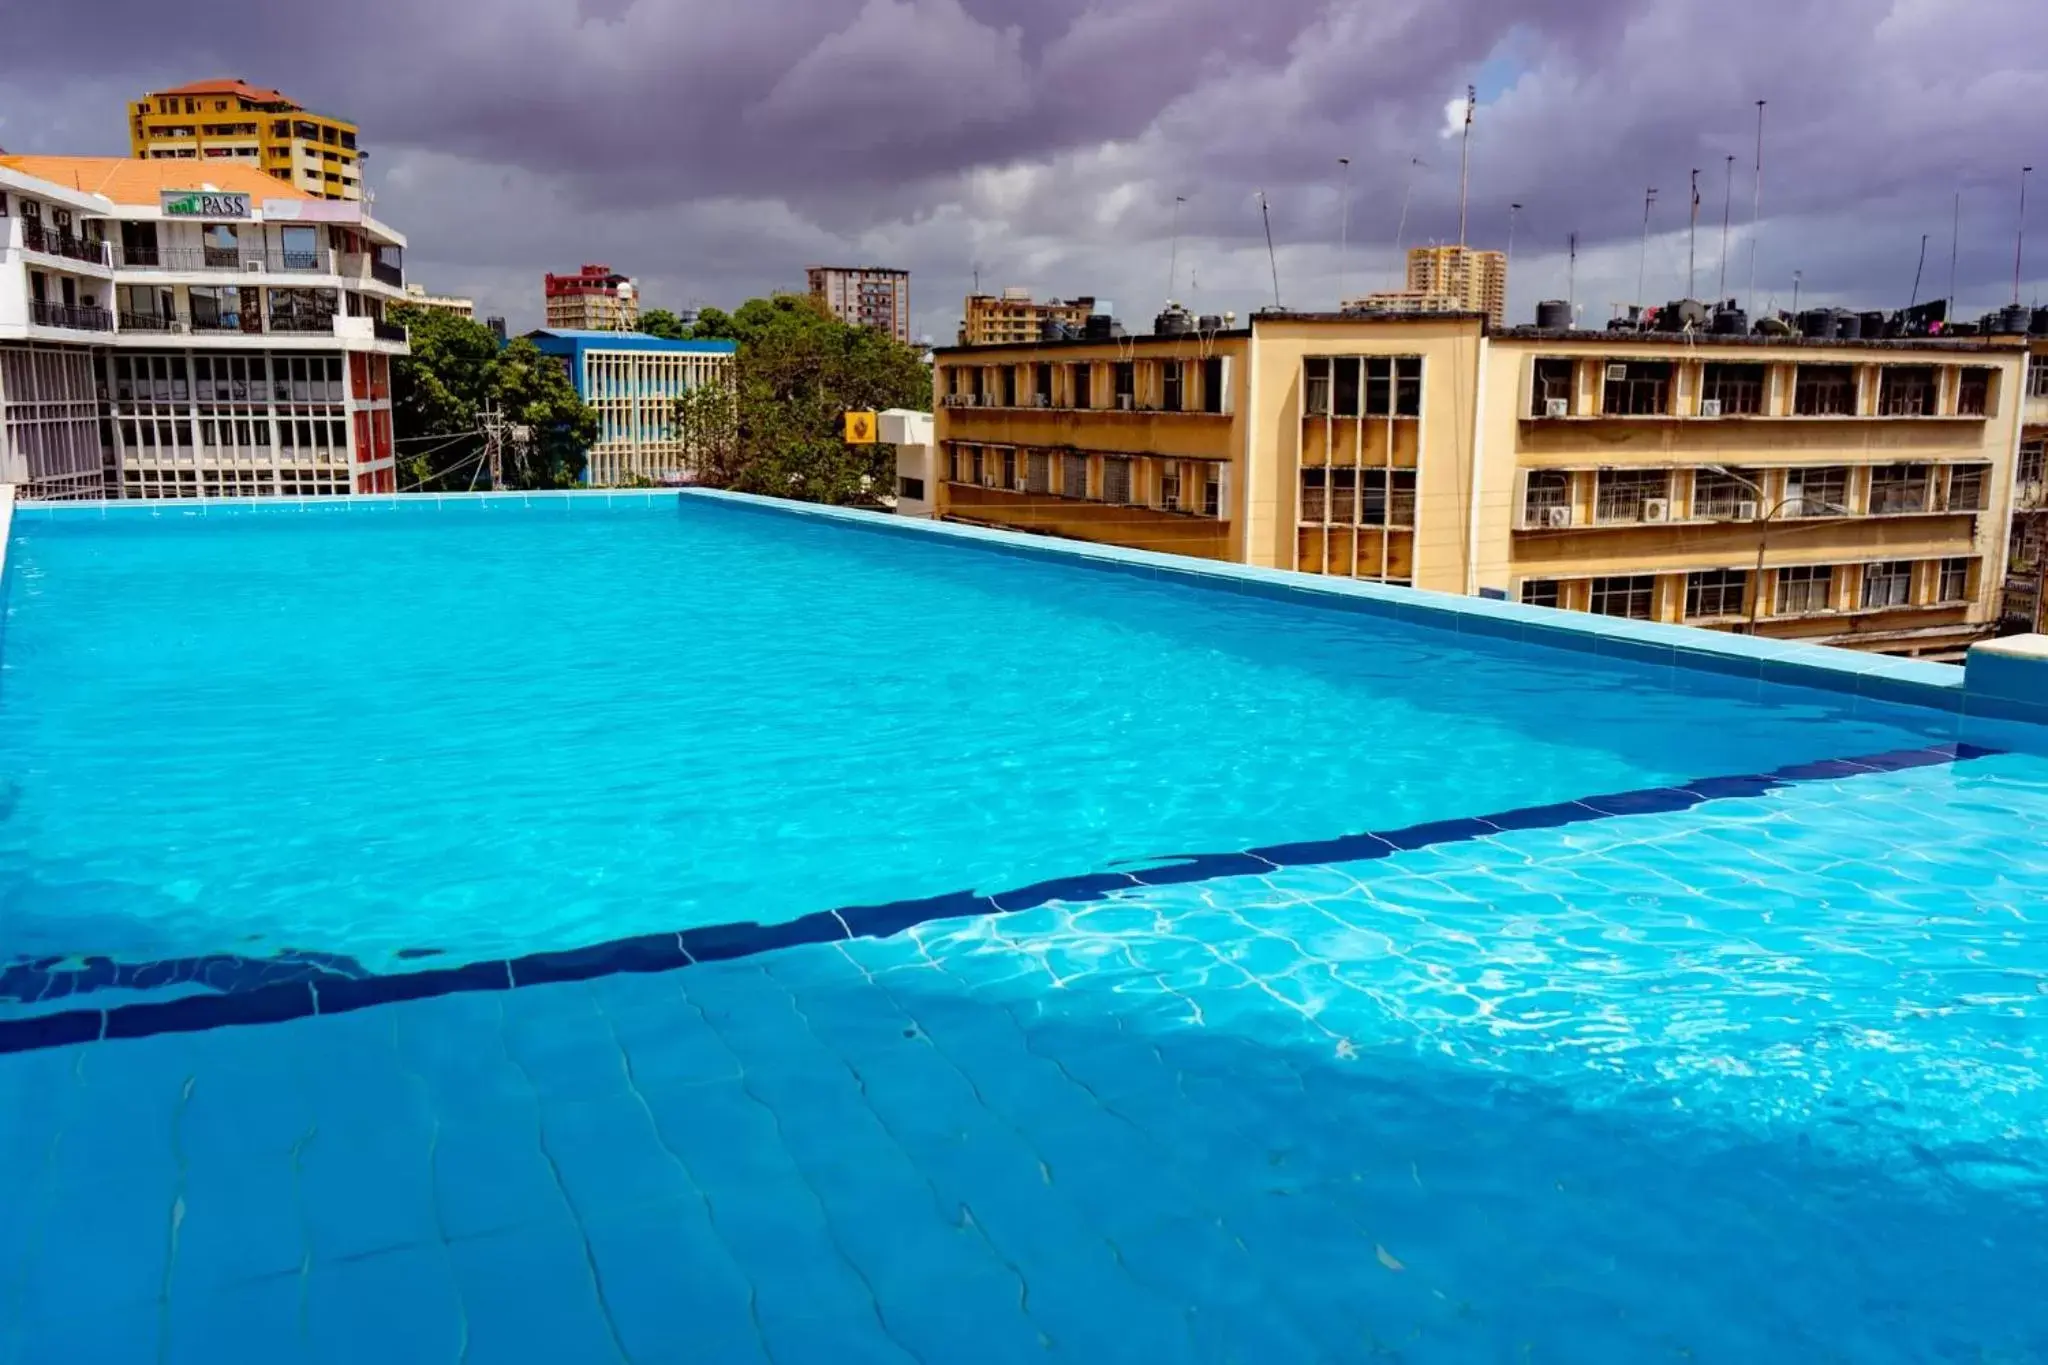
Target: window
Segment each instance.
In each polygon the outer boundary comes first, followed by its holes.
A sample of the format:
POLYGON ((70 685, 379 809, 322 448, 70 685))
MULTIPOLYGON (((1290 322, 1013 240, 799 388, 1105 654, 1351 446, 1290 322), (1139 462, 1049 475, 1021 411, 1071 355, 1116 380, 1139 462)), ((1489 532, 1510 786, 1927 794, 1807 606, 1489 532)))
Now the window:
POLYGON ((1311 416, 1322 416, 1330 414, 1330 359, 1313 359, 1306 360, 1306 389, 1305 414, 1311 416))
POLYGON ((1655 575, 1597 577, 1591 581, 1590 610, 1596 614, 1640 620, 1652 620, 1655 581, 1655 575))
POLYGON ((1184 410, 1184 366, 1178 359, 1161 362, 1162 382, 1162 407, 1169 412, 1179 412, 1184 410))
POLYGON ((1343 357, 1331 361, 1334 377, 1332 414, 1338 417, 1354 417, 1360 414, 1361 370, 1359 357, 1343 357))
POLYGON ((1053 395, 1053 367, 1045 362, 1033 366, 1034 384, 1034 392, 1038 407, 1052 407, 1053 395))
POLYGON ((1130 361, 1114 362, 1113 371, 1113 390, 1118 408, 1135 407, 1135 363, 1130 361))
MULTIPOLYGON (((1569 413, 1574 384, 1574 362, 1567 358, 1540 358, 1534 362, 1531 415, 1535 417, 1548 416, 1552 402, 1564 403, 1563 412, 1569 413)), ((1554 594, 1556 584, 1549 584, 1554 594)))
POLYGON ((1696 472, 1692 513, 1693 518, 1719 520, 1752 519, 1760 514, 1762 499, 1760 495, 1761 471, 1750 469, 1722 470, 1702 469, 1696 472))
POLYGON ((1202 411, 1209 413, 1222 413, 1224 409, 1225 387, 1225 365, 1223 356, 1211 356, 1202 361, 1202 411))
POLYGON ((1166 461, 1160 467, 1159 490, 1158 495, 1160 508, 1169 511, 1178 511, 1180 507, 1181 468, 1178 462, 1166 461))
POLYGON ((1086 498, 1088 494, 1088 456, 1077 454, 1069 454, 1062 457, 1062 494, 1071 498, 1086 498))
POLYGON ((2044 474, 2048 474, 2048 441, 2037 439, 2025 442, 2020 446, 2016 478, 2017 484, 2039 486, 2044 480, 2044 474))
POLYGON ((1786 514, 1791 516, 1812 517, 1847 515, 1848 469, 1838 466, 1808 468, 1795 468, 1788 471, 1784 504, 1786 514))
POLYGON ((978 446, 971 450, 971 476, 969 481, 976 485, 981 485, 984 481, 984 461, 983 452, 978 446))
POLYGON ((1685 614, 1687 618, 1711 618, 1739 615, 1744 612, 1749 574, 1740 570, 1693 571, 1687 578, 1685 614))
POLYGON ((1831 566, 1796 566, 1778 570, 1775 613, 1782 615, 1800 615, 1830 610, 1830 597, 1833 571, 1831 566))
POLYGON ((1932 366, 1891 365, 1880 367, 1879 413, 1886 417, 1927 415, 1936 412, 1936 372, 1932 366))
POLYGON ((1132 501, 1131 459, 1121 457, 1106 457, 1103 461, 1103 502, 1125 506, 1132 501))
MULTIPOLYGON (((1571 476, 1565 471, 1537 470, 1528 472, 1523 512, 1525 526, 1540 527, 1552 524, 1550 510, 1556 508, 1571 509, 1571 476)), ((1569 516, 1565 520, 1569 524, 1569 516)))
POLYGON ((1794 390, 1794 413, 1800 416, 1854 416, 1856 404, 1856 385, 1854 368, 1846 365, 1801 365, 1796 368, 1794 390))
POLYGON ((1221 469, 1212 466, 1205 471, 1203 490, 1202 515, 1214 518, 1222 516, 1221 469))
POLYGON ((2048 398, 2048 355, 2037 354, 2029 357, 2026 375, 2027 397, 2032 398, 2048 398))
POLYGON ((1360 473, 1359 521, 1361 525, 1412 526, 1414 522, 1416 473, 1409 470, 1365 470, 1360 473))
POLYGON ((1704 368, 1702 414, 1710 411, 1704 404, 1717 403, 1720 416, 1753 415, 1763 412, 1767 367, 1761 364, 1709 363, 1704 368))
POLYGON ((1307 390, 1305 413, 1314 416, 1356 417, 1365 416, 1416 416, 1420 409, 1421 361, 1419 357, 1355 357, 1311 358, 1306 362, 1307 390))
POLYGON ((1929 466, 1918 464, 1878 466, 1872 470, 1869 509, 1872 514, 1922 512, 1928 510, 1929 466))
POLYGON ((1967 416, 1988 416, 1992 370, 1985 367, 1966 367, 1960 371, 1957 405, 1957 414, 1967 416))
POLYGON ((899 497, 906 500, 921 501, 925 499, 925 488, 923 479, 904 476, 900 476, 898 492, 899 497))
POLYGON ((996 368, 995 373, 996 382, 994 392, 997 404, 1003 407, 1016 407, 1016 374, 1013 366, 1004 365, 996 368))
POLYGON ((1001 453, 1001 487, 1007 490, 1013 490, 1018 488, 1016 451, 1006 450, 1001 453))
POLYGON ((1971 561, 1964 557, 1942 559, 1939 563, 1936 601, 1943 603, 1963 602, 1968 600, 1968 584, 1971 561))
POLYGON ((1049 455, 1043 452, 1031 452, 1027 455, 1026 464, 1027 491, 1038 494, 1051 494, 1051 460, 1049 455))
POLYGON ((1909 602, 1912 565, 1910 561, 1890 561, 1867 565, 1864 570, 1862 604, 1866 608, 1878 608, 1905 605, 1909 602))
POLYGON ((1667 412, 1672 366, 1670 362, 1611 362, 1606 365, 1603 392, 1603 413, 1610 415, 1659 415, 1667 412))
POLYGON ((1094 366, 1087 362, 1082 362, 1071 366, 1072 384, 1072 404, 1078 408, 1091 408, 1097 406, 1093 387, 1094 366))
POLYGON ((1329 470, 1329 521, 1334 524, 1355 524, 1357 519, 1357 505, 1358 471, 1354 468, 1329 470))
POLYGON ((1646 506, 1650 501, 1668 498, 1669 480, 1668 471, 1640 471, 1600 470, 1597 477, 1595 521, 1603 523, 1643 521, 1646 515, 1646 506))
POLYGON ((1987 464, 1955 465, 1949 472, 1948 496, 1946 502, 1949 511, 1984 511, 1989 468, 1987 464))
POLYGON ((1523 604, 1558 608, 1562 606, 1561 585, 1560 580, 1526 580, 1521 584, 1520 599, 1523 604))
POLYGON ((1325 470, 1320 468, 1306 468, 1301 471, 1301 507, 1300 518, 1301 522, 1321 524, 1326 520, 1327 508, 1326 491, 1327 479, 1325 470))

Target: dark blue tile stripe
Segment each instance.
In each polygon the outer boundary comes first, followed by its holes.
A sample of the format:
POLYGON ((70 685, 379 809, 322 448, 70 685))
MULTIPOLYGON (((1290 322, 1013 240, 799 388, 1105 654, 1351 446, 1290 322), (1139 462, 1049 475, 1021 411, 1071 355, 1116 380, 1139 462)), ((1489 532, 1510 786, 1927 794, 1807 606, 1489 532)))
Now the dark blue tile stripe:
MULTIPOLYGON (((0 1054, 94 1041, 276 1022, 437 996, 664 971, 803 945, 886 937, 934 920, 1027 910, 1058 902, 1090 902, 1139 887, 1180 885, 1298 866, 1381 859, 1402 851, 1470 840, 1507 831, 1552 828, 1621 816, 1686 810, 1713 800, 1750 797, 1797 784, 1966 761, 1999 753, 1985 747, 1954 743, 1868 756, 1797 764, 1766 774, 1706 778, 1676 786, 1612 794, 1473 817, 1232 852, 1175 855, 1152 866, 1059 878, 989 895, 969 891, 819 912, 774 925, 741 922, 629 937, 600 944, 412 972, 377 974, 340 955, 298 952, 263 960, 220 955, 135 966, 90 958, 82 969, 62 970, 63 958, 17 963, 0 972, 0 998, 36 1002, 117 986, 139 989, 189 983, 217 992, 95 1010, 78 1009, 0 1021, 0 1054)), ((440 950, 413 948, 399 957, 432 957, 440 950)))

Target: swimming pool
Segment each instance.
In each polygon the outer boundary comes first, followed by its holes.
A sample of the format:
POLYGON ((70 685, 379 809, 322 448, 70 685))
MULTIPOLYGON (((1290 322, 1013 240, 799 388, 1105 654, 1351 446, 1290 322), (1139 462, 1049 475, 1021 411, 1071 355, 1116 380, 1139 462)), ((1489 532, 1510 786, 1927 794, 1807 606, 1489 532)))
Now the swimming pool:
POLYGON ((0 673, 0 1048, 0 1359, 750 1360, 2022 1360, 2048 1352, 2043 1216, 2048 760, 1962 732, 1953 713, 1631 657, 1607 657, 913 535, 880 535, 673 494, 21 518, 11 535, 0 673))

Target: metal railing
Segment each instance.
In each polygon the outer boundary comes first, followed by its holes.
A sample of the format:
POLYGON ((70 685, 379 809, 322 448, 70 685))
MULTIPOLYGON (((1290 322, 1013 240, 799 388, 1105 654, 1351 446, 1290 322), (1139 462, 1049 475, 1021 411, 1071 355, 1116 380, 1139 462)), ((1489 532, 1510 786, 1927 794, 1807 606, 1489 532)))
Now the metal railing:
POLYGON ((409 341, 409 334, 406 328, 400 325, 380 320, 373 320, 373 335, 379 340, 391 342, 405 343, 409 341))
POLYGON ((123 248, 119 254, 120 265, 132 269, 249 271, 260 270, 284 273, 333 273, 333 253, 323 247, 310 250, 245 250, 238 247, 151 247, 123 248))
POLYGON ((253 308, 242 312, 196 316, 189 313, 169 313, 154 311, 121 311, 118 316, 121 331, 207 335, 238 334, 303 335, 332 336, 335 331, 333 314, 274 313, 266 317, 253 308))
POLYGON ((89 331, 112 331, 113 322, 110 312, 104 308, 71 306, 32 300, 30 306, 31 323, 39 326, 89 331))
POLYGON ((271 313, 268 330, 275 333, 306 333, 333 334, 333 315, 287 313, 271 313))
POLYGON ((93 241, 49 228, 38 220, 26 219, 23 225, 23 244, 25 249, 103 266, 111 264, 106 242, 93 241))
POLYGON ((130 332, 186 333, 191 330, 190 316, 152 312, 135 312, 123 310, 118 315, 119 331, 130 332))
POLYGON ((373 259, 370 265, 370 273, 372 278, 393 288, 403 288, 404 280, 402 269, 397 266, 373 259))

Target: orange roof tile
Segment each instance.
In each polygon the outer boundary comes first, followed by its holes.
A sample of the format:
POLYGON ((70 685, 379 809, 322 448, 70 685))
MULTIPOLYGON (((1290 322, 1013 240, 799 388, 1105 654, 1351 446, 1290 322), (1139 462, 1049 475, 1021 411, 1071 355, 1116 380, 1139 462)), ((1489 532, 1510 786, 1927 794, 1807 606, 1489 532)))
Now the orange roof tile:
POLYGON ((0 165, 57 185, 103 196, 119 204, 155 206, 161 190, 189 190, 211 187, 227 193, 246 193, 258 201, 265 198, 309 200, 315 197, 253 166, 222 159, 146 159, 28 155, 0 155, 0 165))
POLYGON ((252 86, 238 78, 224 78, 196 82, 166 90, 150 92, 148 97, 234 95, 261 103, 295 103, 276 90, 252 86))

